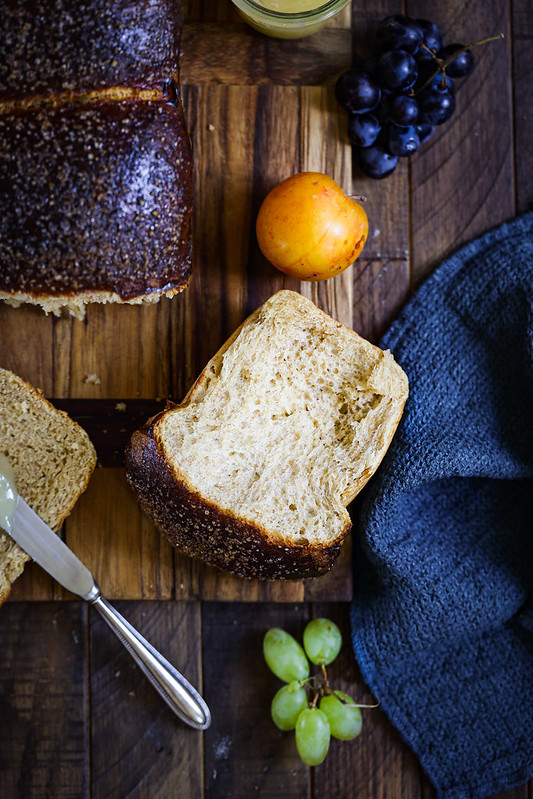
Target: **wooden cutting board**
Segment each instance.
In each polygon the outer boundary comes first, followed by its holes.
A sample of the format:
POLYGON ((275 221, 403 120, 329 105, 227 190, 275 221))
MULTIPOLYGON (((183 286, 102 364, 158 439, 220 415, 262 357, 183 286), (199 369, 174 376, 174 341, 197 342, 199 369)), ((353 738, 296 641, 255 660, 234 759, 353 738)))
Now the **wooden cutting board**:
MULTIPOLYGON (((37 309, 0 306, 0 365, 21 375, 86 427, 97 449, 100 462, 88 488, 64 526, 64 539, 92 570, 110 599, 208 599, 253 601, 348 600, 352 594, 349 539, 331 573, 319 579, 296 582, 259 582, 242 580, 196 563, 172 550, 140 512, 124 477, 123 452, 131 432, 170 399, 180 401, 207 361, 245 317, 281 287, 299 290, 336 318, 375 342, 434 261, 471 236, 512 214, 513 203, 507 168, 496 175, 501 200, 498 211, 487 220, 484 199, 492 186, 475 184, 474 215, 466 219, 455 211, 464 188, 469 199, 472 191, 462 178, 463 161, 451 137, 466 135, 458 122, 447 140, 450 156, 444 167, 447 186, 454 186, 455 195, 429 196, 423 176, 431 170, 433 139, 422 158, 401 164, 393 176, 382 182, 352 178, 352 155, 346 134, 346 116, 336 105, 333 88, 336 77, 364 54, 365 30, 391 11, 389 2, 360 3, 361 13, 347 8, 319 36, 287 42, 259 35, 244 24, 228 0, 204 3, 186 2, 181 67, 184 106, 195 155, 194 272, 189 288, 179 296, 147 307, 92 306, 84 321, 46 316, 37 309), (259 206, 269 189, 283 178, 302 169, 326 172, 348 191, 366 194, 371 233, 362 257, 344 274, 320 284, 300 283, 282 276, 260 255, 253 227, 259 206), (418 186, 415 195, 409 195, 409 181, 418 186), (359 50, 351 53, 355 39, 359 50)), ((64 592, 36 567, 30 565, 11 593, 14 599, 63 598, 64 592)), ((480 115, 492 113, 489 94, 480 91, 476 97, 480 115)), ((507 157, 504 143, 482 141, 479 146, 495 147, 494 161, 507 157)), ((480 69, 490 69, 491 60, 502 53, 488 50, 480 69)), ((498 18, 499 3, 492 0, 485 18, 498 18)), ((498 86, 499 96, 509 97, 508 86, 498 86)), ((460 105, 469 103, 465 88, 460 105)))
MULTIPOLYGON (((314 581, 268 583, 242 580, 194 562, 173 551, 139 510, 124 475, 123 452, 132 431, 165 405, 167 397, 179 402, 207 361, 248 314, 283 286, 303 291, 340 320, 352 326, 352 277, 349 273, 317 290, 283 278, 258 252, 253 229, 258 206, 268 189, 285 176, 304 169, 324 170, 350 190, 350 150, 339 128, 339 117, 332 95, 333 80, 351 61, 350 18, 344 13, 322 38, 298 43, 280 42, 259 36, 241 22, 229 2, 219 3, 214 23, 195 21, 199 4, 186 8, 181 67, 184 105, 194 153, 195 169, 194 261, 191 286, 181 295, 148 307, 92 306, 83 321, 48 316, 33 308, 0 307, 0 364, 22 376, 87 429, 97 449, 99 463, 90 485, 64 526, 65 541, 91 567, 105 594, 111 598, 194 598, 236 600, 301 600, 305 598, 349 599, 351 592, 350 543, 330 575, 314 581)), ((62 598, 65 592, 31 563, 13 590, 12 599, 62 598)))

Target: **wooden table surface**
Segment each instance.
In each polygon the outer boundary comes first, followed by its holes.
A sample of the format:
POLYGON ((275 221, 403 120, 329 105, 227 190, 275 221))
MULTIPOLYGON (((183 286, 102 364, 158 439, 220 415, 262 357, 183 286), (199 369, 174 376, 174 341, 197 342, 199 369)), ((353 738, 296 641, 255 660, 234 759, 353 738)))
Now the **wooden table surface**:
MULTIPOLYGON (((411 753, 379 710, 365 711, 363 734, 353 743, 334 742, 323 766, 308 770, 297 757, 292 735, 279 732, 270 721, 268 704, 279 684, 262 663, 261 639, 268 626, 282 626, 299 636, 308 618, 326 614, 341 626, 347 646, 331 671, 336 683, 362 702, 370 700, 349 647, 349 601, 352 593, 350 542, 328 576, 311 581, 263 583, 244 581, 194 563, 172 551, 140 512, 124 479, 123 452, 129 433, 170 398, 180 400, 202 367, 244 317, 281 287, 297 289, 364 336, 376 342, 419 283, 456 247, 527 208, 533 198, 533 50, 533 16, 529 0, 451 0, 447 3, 357 0, 322 32, 308 39, 288 43, 260 36, 242 23, 228 0, 190 0, 185 3, 182 74, 184 104, 194 152, 196 192, 193 281, 184 294, 150 307, 91 307, 84 322, 46 317, 36 309, 0 307, 0 364, 30 381, 87 428, 97 448, 100 463, 87 490, 63 528, 65 540, 93 571, 107 597, 203 692, 211 708, 214 722, 205 734, 183 726, 167 709, 98 616, 54 584, 39 568, 29 564, 0 613, 0 798, 5 799, 194 799, 322 797, 326 799, 432 799, 434 792, 411 753), (336 75, 368 54, 371 30, 383 16, 401 11, 435 20, 449 41, 470 41, 502 31, 506 38, 476 51, 477 67, 459 92, 457 112, 410 161, 404 159, 394 175, 383 181, 369 181, 353 170, 343 115, 332 96, 336 75), (301 284, 283 277, 260 256, 253 232, 258 207, 266 192, 283 177, 303 169, 327 172, 346 189, 367 195, 370 237, 362 257, 344 274, 323 284, 301 284)), ((507 799, 532 799, 532 784, 498 795, 507 799)))

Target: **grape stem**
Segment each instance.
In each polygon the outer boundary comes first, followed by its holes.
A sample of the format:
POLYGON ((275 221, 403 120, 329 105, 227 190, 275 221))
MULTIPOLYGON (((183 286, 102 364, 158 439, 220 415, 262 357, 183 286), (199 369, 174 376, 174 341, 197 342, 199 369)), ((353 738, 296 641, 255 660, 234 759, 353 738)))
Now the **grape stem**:
POLYGON ((485 44, 496 40, 505 38, 503 33, 499 33, 499 34, 481 39, 464 46, 459 49, 445 60, 440 59, 435 55, 433 51, 423 44, 421 46, 430 53, 433 59, 438 64, 436 71, 426 80, 424 84, 417 89, 414 93, 415 96, 428 86, 440 71, 444 77, 446 68, 462 53, 473 47, 485 44))
POLYGON ((348 195, 348 199, 349 199, 360 202, 365 202, 367 201, 367 197, 363 195, 348 195))
MULTIPOLYGON (((380 702, 379 701, 373 704, 368 704, 354 703, 353 707, 363 708, 374 709, 380 706, 380 702)), ((351 703, 344 702, 349 706, 352 706, 351 703)))

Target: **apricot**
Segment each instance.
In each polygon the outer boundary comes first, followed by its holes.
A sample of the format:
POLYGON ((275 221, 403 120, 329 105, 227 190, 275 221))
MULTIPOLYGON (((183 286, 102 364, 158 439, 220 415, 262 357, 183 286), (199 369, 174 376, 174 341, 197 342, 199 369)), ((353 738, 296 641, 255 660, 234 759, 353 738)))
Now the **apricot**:
POLYGON ((341 273, 357 259, 365 244, 368 234, 368 219, 363 207, 354 199, 346 195, 339 185, 327 175, 316 172, 302 172, 290 176, 274 187, 265 198, 260 208, 256 222, 257 240, 262 253, 275 267, 284 273, 300 280, 311 281, 325 280, 341 273))

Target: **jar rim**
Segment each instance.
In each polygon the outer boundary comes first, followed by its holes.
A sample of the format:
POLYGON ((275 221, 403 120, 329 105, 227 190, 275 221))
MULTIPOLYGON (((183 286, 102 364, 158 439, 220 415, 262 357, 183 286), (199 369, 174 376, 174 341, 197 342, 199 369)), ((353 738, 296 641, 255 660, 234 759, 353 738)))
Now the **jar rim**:
POLYGON ((327 0, 317 7, 306 11, 292 12, 283 12, 270 9, 253 0, 232 0, 236 5, 244 10, 248 8, 260 14, 272 19, 288 22, 293 21, 312 20, 317 16, 332 11, 340 10, 340 6, 347 6, 351 0, 327 0))

